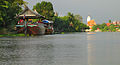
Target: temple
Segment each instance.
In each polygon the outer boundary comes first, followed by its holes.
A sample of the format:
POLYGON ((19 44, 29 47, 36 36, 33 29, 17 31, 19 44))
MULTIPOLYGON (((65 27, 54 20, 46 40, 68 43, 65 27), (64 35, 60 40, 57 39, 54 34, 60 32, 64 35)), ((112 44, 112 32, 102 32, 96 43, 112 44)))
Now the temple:
POLYGON ((88 16, 87 19, 87 27, 88 25, 91 31, 92 29, 92 28, 95 24, 96 26, 96 23, 93 19, 92 21, 90 16, 88 16))

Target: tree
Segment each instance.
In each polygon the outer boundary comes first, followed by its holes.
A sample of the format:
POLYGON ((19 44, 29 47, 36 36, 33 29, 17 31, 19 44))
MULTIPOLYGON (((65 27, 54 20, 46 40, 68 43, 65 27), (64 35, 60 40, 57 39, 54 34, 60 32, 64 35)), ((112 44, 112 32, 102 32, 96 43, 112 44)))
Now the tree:
POLYGON ((46 17, 45 18, 49 20, 53 20, 54 15, 54 11, 53 6, 51 2, 47 2, 43 1, 41 3, 37 3, 37 4, 33 6, 33 11, 35 8, 37 12, 42 15, 46 17))
POLYGON ((105 32, 109 31, 109 27, 107 26, 105 26, 103 30, 105 32))
POLYGON ((83 22, 83 20, 82 16, 78 15, 75 15, 75 19, 81 21, 79 22, 83 22))
POLYGON ((20 11, 22 11, 22 8, 19 5, 22 5, 23 3, 26 3, 23 0, 0 0, 0 25, 1 27, 9 28, 9 26, 11 26, 15 24, 17 20, 14 18, 16 16, 16 14, 18 14, 20 11), (19 5, 18 4, 19 4, 19 5))
POLYGON ((74 18, 74 15, 72 13, 68 12, 67 16, 69 17, 69 21, 72 22, 73 22, 74 18))
POLYGON ((99 28, 102 29, 104 29, 105 26, 107 26, 106 23, 102 23, 104 24, 101 24, 99 28))
POLYGON ((81 22, 79 21, 81 20, 76 19, 74 14, 70 12, 68 12, 67 16, 59 17, 55 17, 54 20, 54 27, 55 31, 60 32, 58 31, 62 32, 60 31, 65 32, 78 32, 85 31, 83 30, 89 27, 85 24, 81 22), (73 25, 70 25, 71 24, 73 25))
POLYGON ((109 23, 111 23, 111 20, 109 20, 109 23))
POLYGON ((100 28, 96 25, 95 24, 92 28, 92 32, 93 31, 97 30, 97 28, 100 28))
POLYGON ((115 25, 111 24, 109 27, 109 29, 111 32, 115 32, 116 30, 115 25))
MULTIPOLYGON (((7 4, 8 6, 8 1, 1 0, 0 3, 0 21, 3 21, 3 17, 2 17, 6 7, 7 8, 8 8, 7 4)), ((0 22, 1 25, 3 23, 1 22, 0 22)))

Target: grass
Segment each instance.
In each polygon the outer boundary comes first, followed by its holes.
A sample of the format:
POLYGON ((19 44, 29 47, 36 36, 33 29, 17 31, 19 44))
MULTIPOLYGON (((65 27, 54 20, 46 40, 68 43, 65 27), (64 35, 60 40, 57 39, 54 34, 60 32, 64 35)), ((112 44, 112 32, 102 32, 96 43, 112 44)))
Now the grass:
POLYGON ((26 35, 24 34, 0 34, 0 37, 15 37, 20 36, 21 37, 26 35))

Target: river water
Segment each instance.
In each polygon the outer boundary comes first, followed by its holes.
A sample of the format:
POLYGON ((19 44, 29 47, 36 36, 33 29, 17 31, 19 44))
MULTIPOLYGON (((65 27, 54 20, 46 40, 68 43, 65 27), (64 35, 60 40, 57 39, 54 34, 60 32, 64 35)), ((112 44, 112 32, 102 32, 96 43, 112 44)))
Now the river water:
POLYGON ((47 35, 31 37, 11 37, 5 38, 7 37, 1 38, 0 39, 0 65, 120 65, 120 33, 118 32, 107 32, 103 33, 99 32, 100 33, 94 33, 90 32, 88 33, 75 33, 63 34, 47 35))

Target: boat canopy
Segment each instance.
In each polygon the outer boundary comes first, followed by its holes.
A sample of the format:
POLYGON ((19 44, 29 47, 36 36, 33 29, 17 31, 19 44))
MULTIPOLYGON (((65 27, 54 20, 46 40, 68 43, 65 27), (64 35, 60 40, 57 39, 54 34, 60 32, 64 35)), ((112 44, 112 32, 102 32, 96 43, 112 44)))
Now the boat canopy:
POLYGON ((42 20, 43 23, 53 23, 53 21, 46 20, 42 20))

